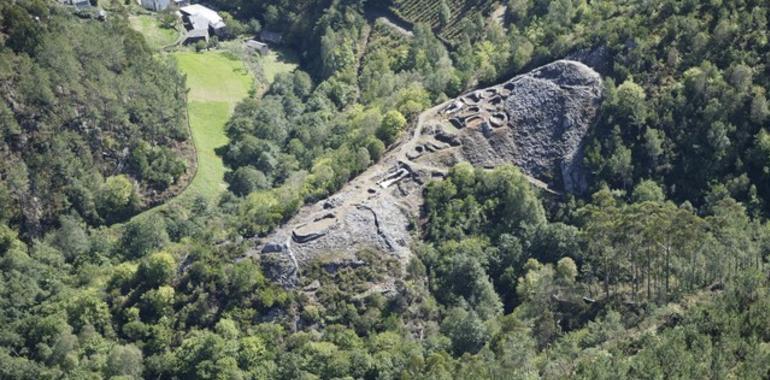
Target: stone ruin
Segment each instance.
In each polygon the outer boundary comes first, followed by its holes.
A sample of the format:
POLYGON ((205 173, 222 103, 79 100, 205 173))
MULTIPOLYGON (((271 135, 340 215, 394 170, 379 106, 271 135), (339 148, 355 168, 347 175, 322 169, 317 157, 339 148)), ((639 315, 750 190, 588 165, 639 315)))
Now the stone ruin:
POLYGON ((583 192, 586 186, 585 175, 581 166, 584 136, 594 121, 601 101, 601 76, 580 62, 561 60, 516 77, 502 84, 473 91, 422 113, 415 128, 384 156, 382 160, 348 183, 336 194, 325 200, 303 207, 298 214, 267 237, 258 240, 247 254, 259 257, 267 275, 287 287, 296 286, 304 265, 313 260, 320 260, 332 268, 366 264, 357 259, 356 253, 366 248, 393 255, 405 264, 411 256, 412 234, 421 212, 423 187, 432 179, 444 177, 450 167, 465 160, 478 167, 491 168, 507 163, 516 164, 533 184, 549 192, 583 192))

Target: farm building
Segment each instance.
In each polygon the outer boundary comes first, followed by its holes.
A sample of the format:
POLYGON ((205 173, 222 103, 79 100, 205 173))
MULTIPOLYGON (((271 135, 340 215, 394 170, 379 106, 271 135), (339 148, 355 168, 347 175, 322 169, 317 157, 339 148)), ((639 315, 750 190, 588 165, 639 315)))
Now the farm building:
POLYGON ((184 6, 180 8, 180 11, 186 24, 189 29, 201 29, 205 28, 210 29, 210 32, 217 35, 223 34, 225 30, 225 24, 221 16, 215 11, 199 4, 194 4, 192 5, 184 6))
POLYGON ((180 10, 187 32, 184 42, 186 44, 193 43, 202 40, 209 41, 210 34, 219 35, 223 35, 225 31, 225 24, 221 16, 215 11, 198 4, 182 6, 180 10))
POLYGON ((141 5, 143 8, 155 11, 161 11, 167 9, 171 3, 171 0, 141 0, 141 5))
POLYGON ((186 23, 189 27, 187 28, 190 30, 202 30, 209 31, 209 21, 205 17, 198 15, 193 15, 188 17, 187 18, 186 23))
POLYGON ((260 39, 264 42, 276 44, 280 44, 282 40, 282 34, 280 33, 264 30, 260 33, 260 39))
POLYGON ((246 48, 252 51, 253 52, 258 52, 261 54, 267 54, 269 51, 269 47, 264 43, 254 40, 248 40, 245 44, 246 48))
POLYGON ((60 0, 60 3, 62 3, 66 5, 71 5, 77 8, 78 9, 84 9, 91 8, 91 4, 89 0, 60 0))
POLYGON ((189 0, 139 0, 142 7, 149 10, 157 11, 161 11, 167 9, 172 3, 178 7, 186 6, 190 4, 189 0))

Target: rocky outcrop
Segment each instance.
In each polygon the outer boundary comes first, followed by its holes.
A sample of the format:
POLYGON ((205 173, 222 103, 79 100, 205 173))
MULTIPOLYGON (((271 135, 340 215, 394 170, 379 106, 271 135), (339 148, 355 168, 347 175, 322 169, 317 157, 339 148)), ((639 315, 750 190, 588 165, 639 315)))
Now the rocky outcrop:
POLYGON ((547 184, 550 188, 572 192, 583 192, 586 186, 582 167, 582 140, 593 120, 600 100, 601 78, 587 66, 571 61, 558 61, 511 80, 501 85, 477 91, 460 98, 444 109, 444 115, 464 126, 461 131, 464 158, 476 166, 492 167, 512 161, 529 175, 547 184))
POLYGON ((378 163, 353 180, 328 199, 305 207, 286 224, 267 237, 257 242, 249 254, 261 257, 267 274, 287 287, 295 286, 303 265, 312 260, 330 258, 328 268, 367 264, 358 260, 355 254, 366 247, 394 255, 403 262, 410 258, 411 228, 419 216, 423 187, 433 178, 442 178, 455 163, 467 160, 476 166, 490 168, 507 163, 516 163, 534 184, 551 192, 582 192, 586 186, 582 168, 583 138, 594 120, 601 100, 602 83, 599 75, 590 68, 579 62, 562 60, 539 68, 499 85, 474 91, 424 112, 420 116, 416 127, 378 163))

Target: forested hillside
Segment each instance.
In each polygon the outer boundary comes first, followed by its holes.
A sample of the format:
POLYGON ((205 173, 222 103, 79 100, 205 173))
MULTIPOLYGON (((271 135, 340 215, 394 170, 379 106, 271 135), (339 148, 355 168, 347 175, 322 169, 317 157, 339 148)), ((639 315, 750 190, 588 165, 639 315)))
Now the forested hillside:
MULTIPOLYGON (((265 94, 255 92, 237 106, 225 129, 231 142, 217 150, 228 167, 229 191, 214 203, 202 198, 170 204, 151 218, 137 218, 120 227, 95 227, 130 214, 144 195, 179 181, 180 147, 186 138, 182 80, 171 63, 149 51, 141 36, 128 30, 126 18, 116 11, 106 22, 73 18, 66 9, 41 1, 13 1, 0 4, 0 98, 0 327, 0 379, 106 378, 352 379, 669 379, 770 379, 770 186, 770 114, 765 93, 770 86, 767 0, 706 1, 508 0, 502 21, 472 12, 450 16, 464 25, 448 43, 437 36, 436 25, 419 24, 407 32, 384 20, 367 18, 367 0, 307 1, 210 1, 243 23, 285 33, 286 48, 298 50, 300 69, 278 76, 265 94), (488 170, 461 163, 424 184, 423 203, 408 227, 414 239, 407 262, 373 249, 360 251, 354 260, 340 260, 333 251, 298 268, 297 287, 278 286, 271 261, 260 255, 246 255, 265 236, 311 202, 327 209, 327 197, 396 148, 424 110, 481 86, 500 83, 537 66, 564 58, 582 61, 600 73, 605 84, 600 112, 586 139, 584 163, 588 192, 565 195, 536 189, 520 169, 508 164, 488 170)), ((482 1, 445 1, 467 10, 482 1)), ((390 7, 419 1, 387 1, 390 7)))
POLYGON ((92 225, 120 221, 142 209, 165 198, 188 168, 183 155, 191 149, 186 143, 189 134, 184 109, 184 81, 171 62, 155 58, 140 35, 130 30, 125 20, 115 17, 105 22, 81 21, 69 9, 49 6, 44 0, 0 3, 0 39, 4 42, 0 54, 0 202, 0 221, 19 228, 25 234, 36 236, 58 223, 61 217, 72 214, 92 225))

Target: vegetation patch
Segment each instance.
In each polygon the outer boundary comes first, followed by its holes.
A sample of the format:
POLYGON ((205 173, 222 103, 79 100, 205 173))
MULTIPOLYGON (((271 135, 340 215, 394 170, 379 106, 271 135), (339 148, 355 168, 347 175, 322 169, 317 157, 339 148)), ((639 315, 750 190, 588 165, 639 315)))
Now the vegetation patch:
POLYGON ((229 115, 231 105, 226 102, 189 102, 190 122, 193 138, 196 143, 198 166, 198 171, 189 189, 190 194, 201 195, 211 200, 226 189, 223 181, 225 170, 222 160, 215 152, 216 148, 227 143, 227 138, 222 131, 229 115))
POLYGON ((188 95, 188 109, 190 117, 190 125, 197 152, 198 171, 185 195, 199 195, 212 200, 226 189, 224 182, 225 168, 220 157, 215 153, 215 149, 228 143, 224 127, 237 101, 247 96, 252 85, 252 80, 248 72, 240 61, 231 59, 220 53, 213 52, 201 53, 181 52, 175 54, 180 70, 187 75, 188 95))
POLYGON ((362 335, 374 330, 382 314, 388 310, 387 300, 383 293, 395 293, 395 286, 387 281, 402 272, 398 261, 385 253, 371 250, 363 250, 352 258, 343 258, 335 255, 331 255, 316 259, 303 275, 305 279, 304 287, 305 293, 310 299, 303 307, 301 315, 305 324, 320 324, 339 323, 355 326, 362 335))
POLYGON ((295 63, 296 59, 292 53, 284 51, 271 50, 269 53, 261 57, 260 62, 264 75, 265 79, 268 83, 272 83, 277 75, 281 73, 286 73, 294 71, 297 67, 297 64, 295 63))
POLYGON ((20 227, 24 237, 38 235, 57 225, 61 215, 76 214, 90 225, 109 224, 124 220, 139 211, 177 193, 177 186, 184 182, 185 167, 179 156, 190 149, 186 120, 182 79, 172 62, 148 49, 141 36, 129 28, 127 23, 83 21, 57 7, 49 8, 41 2, 3 3, 0 7, 0 110, 0 206, 0 221, 20 227))
POLYGON ((150 15, 131 15, 129 19, 130 24, 133 29, 141 33, 144 37, 150 48, 154 50, 159 50, 164 47, 174 44, 180 36, 180 34, 178 30, 174 28, 164 28, 157 17, 150 15))

